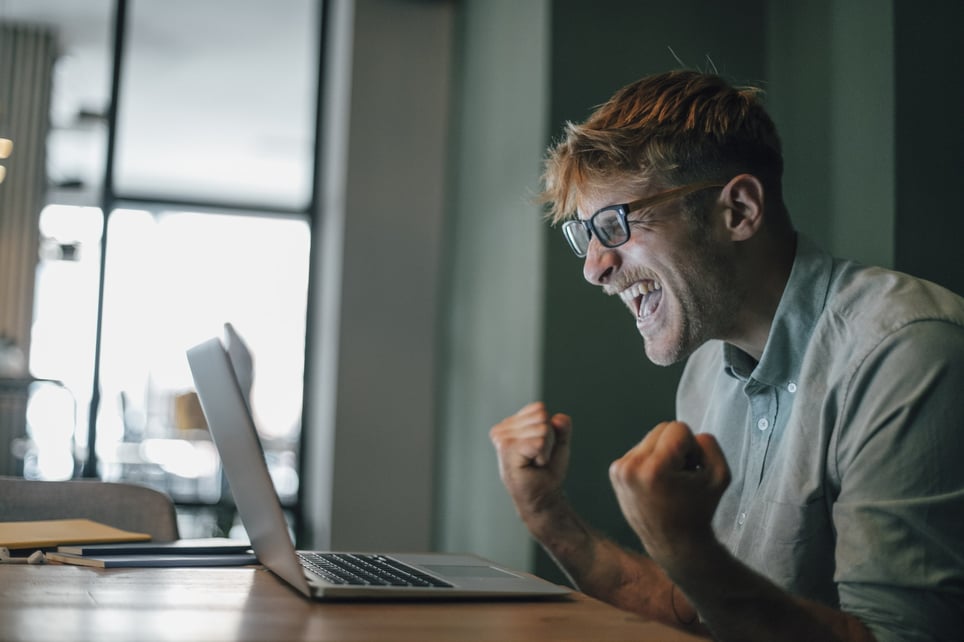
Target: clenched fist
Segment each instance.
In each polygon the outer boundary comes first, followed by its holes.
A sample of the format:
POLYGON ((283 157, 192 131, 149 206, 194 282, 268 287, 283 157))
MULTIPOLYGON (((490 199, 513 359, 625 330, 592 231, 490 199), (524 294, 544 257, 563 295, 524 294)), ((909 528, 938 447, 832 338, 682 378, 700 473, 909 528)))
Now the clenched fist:
POLYGON ((715 438, 707 434, 694 435, 686 424, 674 421, 659 424, 638 444, 610 466, 610 476, 621 510, 652 558, 671 574, 679 564, 684 564, 694 550, 712 540, 711 520, 721 497, 730 480, 730 473, 723 454, 715 438))
POLYGON ((498 455, 500 474, 521 518, 528 523, 539 514, 552 508, 561 500, 562 486, 568 466, 571 429, 571 419, 565 414, 550 415, 543 402, 535 402, 527 405, 514 414, 501 421, 490 430, 490 436, 498 455))

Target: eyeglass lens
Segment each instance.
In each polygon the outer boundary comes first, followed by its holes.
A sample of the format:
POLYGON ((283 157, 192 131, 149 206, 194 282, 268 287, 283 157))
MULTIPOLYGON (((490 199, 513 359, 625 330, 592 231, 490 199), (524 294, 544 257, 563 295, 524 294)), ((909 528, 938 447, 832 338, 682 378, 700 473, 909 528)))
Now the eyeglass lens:
POLYGON ((590 239, 590 233, 581 221, 571 220, 564 223, 562 227, 562 231, 572 250, 578 256, 583 256, 587 253, 590 239))
MULTIPOLYGON (((620 215, 620 210, 617 206, 599 211, 592 217, 588 223, 592 230, 602 244, 607 247, 615 247, 624 243, 628 240, 628 232, 620 215)), ((592 236, 585 221, 571 220, 563 224, 562 229, 565 237, 574 253, 578 256, 586 256, 592 236)))
POLYGON ((593 229, 602 244, 608 247, 614 247, 626 241, 628 237, 627 231, 620 216, 620 209, 615 207, 605 209, 597 213, 593 216, 591 221, 593 229))

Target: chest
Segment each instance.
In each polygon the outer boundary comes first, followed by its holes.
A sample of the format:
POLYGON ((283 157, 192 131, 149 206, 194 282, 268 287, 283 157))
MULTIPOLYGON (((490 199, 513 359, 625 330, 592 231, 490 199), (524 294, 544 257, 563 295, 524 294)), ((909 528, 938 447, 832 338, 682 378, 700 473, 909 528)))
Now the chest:
POLYGON ((814 376, 801 376, 800 380, 777 382, 768 384, 721 375, 714 384, 715 389, 699 415, 686 419, 696 431, 712 433, 721 445, 731 471, 732 482, 725 493, 714 517, 714 528, 718 537, 737 558, 789 591, 831 604, 837 602, 833 579, 833 554, 835 539, 831 510, 836 491, 828 463, 834 417, 826 402, 826 382, 814 376))

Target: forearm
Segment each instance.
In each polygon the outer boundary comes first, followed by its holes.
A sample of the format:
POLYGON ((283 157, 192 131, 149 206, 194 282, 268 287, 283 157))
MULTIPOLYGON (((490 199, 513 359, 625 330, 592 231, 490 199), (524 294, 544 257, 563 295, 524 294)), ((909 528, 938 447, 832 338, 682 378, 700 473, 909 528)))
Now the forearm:
POLYGON ((706 626, 717 640, 766 641, 777 639, 789 642, 819 640, 830 642, 874 642, 874 637, 856 617, 825 605, 795 597, 781 589, 734 558, 720 544, 715 543, 703 551, 689 553, 687 562, 670 573, 695 607, 706 626))
POLYGON ((693 633, 705 631, 698 621, 695 611, 686 598, 672 583, 662 569, 647 556, 625 549, 587 525, 563 499, 555 507, 525 521, 531 532, 550 556, 567 575, 577 589, 591 596, 620 608, 693 633))

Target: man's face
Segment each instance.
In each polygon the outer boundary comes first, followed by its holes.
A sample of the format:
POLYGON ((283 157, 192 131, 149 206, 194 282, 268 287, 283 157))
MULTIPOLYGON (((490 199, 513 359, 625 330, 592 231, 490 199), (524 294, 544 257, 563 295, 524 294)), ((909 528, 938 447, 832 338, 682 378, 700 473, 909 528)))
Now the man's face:
MULTIPOLYGON (((721 239, 718 209, 711 204, 709 227, 700 229, 684 213, 682 199, 676 199, 644 211, 631 212, 628 217, 631 238, 617 248, 606 248, 595 238, 591 241, 584 265, 584 276, 591 283, 601 286, 607 294, 619 296, 635 318, 638 331, 643 336, 647 358, 659 365, 668 365, 684 359, 707 340, 728 337, 735 319, 734 308, 740 301, 734 280, 726 277, 732 273, 729 245, 721 239)), ((579 218, 587 218, 601 208, 634 200, 659 193, 659 189, 649 189, 641 194, 638 188, 618 188, 594 191, 580 199, 579 218)))

